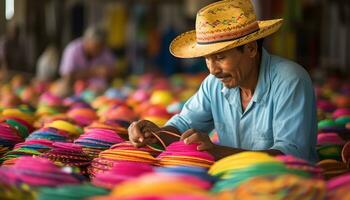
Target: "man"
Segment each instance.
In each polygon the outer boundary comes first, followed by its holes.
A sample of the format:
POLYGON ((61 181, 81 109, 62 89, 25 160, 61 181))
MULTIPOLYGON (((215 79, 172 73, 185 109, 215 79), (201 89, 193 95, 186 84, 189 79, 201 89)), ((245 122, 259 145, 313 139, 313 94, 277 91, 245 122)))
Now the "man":
POLYGON ((40 81, 45 81, 43 82, 54 80, 56 75, 59 61, 59 53, 57 49, 54 44, 50 44, 39 57, 37 62, 36 71, 36 79, 40 81))
MULTIPOLYGON (((289 154, 313 162, 317 161, 316 146, 316 117, 315 98, 311 81, 306 71, 300 65, 285 59, 271 55, 262 47, 262 39, 278 30, 282 22, 281 19, 262 21, 257 21, 252 4, 249 0, 228 0, 214 3, 200 10, 197 15, 196 22, 196 30, 185 33, 175 38, 170 46, 170 50, 173 55, 183 58, 205 57, 210 74, 203 82, 197 93, 187 101, 180 114, 176 115, 168 121, 165 127, 159 128, 151 122, 142 120, 134 123, 129 127, 129 139, 136 146, 157 142, 150 132, 155 132, 162 129, 181 134, 181 139, 187 144, 198 143, 198 150, 206 150, 219 159, 239 152, 252 150, 265 152, 272 155, 278 155, 289 154), (208 134, 214 127, 218 133, 220 144, 213 144, 210 140, 208 134)), ((177 140, 172 137, 159 135, 167 144, 177 140)))
POLYGON ((105 47, 105 33, 100 27, 94 26, 90 26, 85 32, 83 38, 79 38, 75 40, 68 44, 64 51, 63 56, 60 67, 60 74, 67 84, 71 85, 73 81, 81 79, 86 80, 93 77, 98 77, 104 79, 108 79, 113 77, 115 70, 115 58, 110 50, 105 47))

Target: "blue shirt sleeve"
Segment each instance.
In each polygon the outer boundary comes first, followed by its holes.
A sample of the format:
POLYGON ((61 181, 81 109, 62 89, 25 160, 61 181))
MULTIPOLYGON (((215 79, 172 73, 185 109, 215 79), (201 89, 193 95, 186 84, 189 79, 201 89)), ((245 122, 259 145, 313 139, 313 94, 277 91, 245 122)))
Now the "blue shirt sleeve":
POLYGON ((284 77, 284 80, 280 80, 275 83, 272 92, 274 94, 274 104, 273 127, 274 145, 270 148, 278 150, 284 153, 288 154, 311 161, 316 162, 317 158, 315 147, 316 147, 317 134, 315 125, 316 123, 316 119, 315 96, 311 81, 309 78, 298 77, 294 76, 295 77, 284 77))
POLYGON ((214 126, 211 108, 210 87, 213 77, 208 76, 202 83, 199 89, 185 104, 182 110, 179 114, 173 116, 166 124, 166 126, 171 126, 175 127, 182 133, 191 128, 193 128, 201 132, 208 133, 213 130, 214 126))

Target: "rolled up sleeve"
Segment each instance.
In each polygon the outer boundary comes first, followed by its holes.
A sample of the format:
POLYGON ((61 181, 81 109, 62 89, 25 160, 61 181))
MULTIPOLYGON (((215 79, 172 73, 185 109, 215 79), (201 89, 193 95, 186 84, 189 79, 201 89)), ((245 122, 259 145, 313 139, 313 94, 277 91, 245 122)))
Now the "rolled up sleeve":
POLYGON ((170 119, 166 124, 167 126, 171 126, 175 127, 182 133, 191 128, 193 128, 204 133, 208 133, 213 130, 214 126, 212 114, 211 110, 210 85, 211 78, 207 77, 203 82, 200 87, 198 91, 186 102, 181 112, 170 119))

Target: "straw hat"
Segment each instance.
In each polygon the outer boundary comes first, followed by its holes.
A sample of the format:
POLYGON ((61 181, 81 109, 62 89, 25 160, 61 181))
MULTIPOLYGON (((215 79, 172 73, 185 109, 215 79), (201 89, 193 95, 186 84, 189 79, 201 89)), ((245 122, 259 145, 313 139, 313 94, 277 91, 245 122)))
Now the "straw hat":
POLYGON ((175 38, 170 45, 170 52, 175 56, 181 58, 191 58, 204 56, 223 51, 237 47, 270 35, 278 30, 282 24, 283 19, 278 19, 261 21, 257 21, 253 6, 250 0, 224 0, 209 5, 198 11, 196 18, 196 29, 182 34, 175 38))

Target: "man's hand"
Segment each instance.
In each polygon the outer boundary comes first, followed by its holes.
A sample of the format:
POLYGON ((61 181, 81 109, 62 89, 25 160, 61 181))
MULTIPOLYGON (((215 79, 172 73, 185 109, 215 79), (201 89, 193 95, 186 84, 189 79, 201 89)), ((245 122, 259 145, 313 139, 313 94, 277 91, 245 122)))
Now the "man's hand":
POLYGON ((184 141, 185 144, 198 144, 197 149, 197 150, 202 151, 209 151, 213 149, 214 148, 214 144, 212 143, 208 134, 203 133, 199 132, 194 129, 189 129, 181 135, 181 141, 184 141))
POLYGON ((91 77, 108 78, 110 75, 110 71, 111 71, 109 67, 104 65, 96 65, 98 66, 94 66, 90 68, 90 72, 89 76, 91 77))
MULTIPOLYGON (((214 156, 215 160, 218 160, 231 155, 246 151, 250 151, 244 149, 227 147, 214 144, 210 139, 209 135, 204 133, 199 132, 194 129, 189 129, 181 135, 181 141, 184 141, 185 144, 200 144, 197 146, 197 150, 202 151, 207 151, 214 156)), ((281 151, 272 149, 268 149, 270 150, 261 150, 257 152, 264 152, 268 154, 273 156, 280 155, 284 155, 281 151)))
POLYGON ((108 76, 108 74, 109 70, 107 66, 100 66, 96 67, 96 75, 99 77, 103 78, 107 78, 108 76))
POLYGON ((160 130, 160 128, 152 122, 147 120, 139 120, 141 121, 134 122, 130 125, 128 129, 129 139, 132 144, 136 147, 140 147, 149 144, 153 144, 158 142, 156 138, 153 136, 151 132, 156 132, 160 130))

